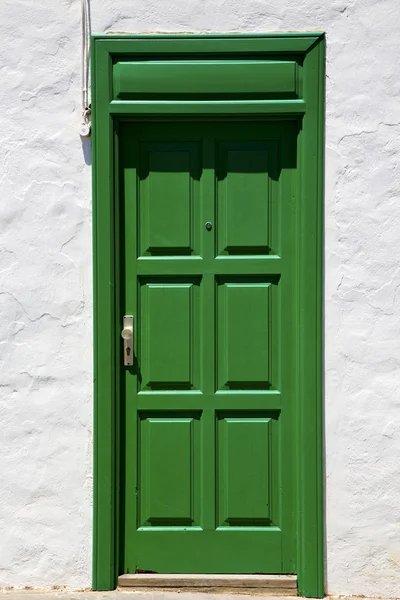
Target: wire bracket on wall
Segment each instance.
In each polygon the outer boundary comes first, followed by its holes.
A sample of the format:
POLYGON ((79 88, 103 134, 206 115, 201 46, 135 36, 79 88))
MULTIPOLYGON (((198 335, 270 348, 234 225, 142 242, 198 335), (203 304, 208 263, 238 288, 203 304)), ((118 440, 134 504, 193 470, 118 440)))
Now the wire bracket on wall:
POLYGON ((82 4, 82 47, 81 64, 82 86, 82 121, 79 132, 81 137, 89 137, 91 133, 91 106, 89 98, 89 85, 90 53, 90 15, 89 0, 81 0, 82 4))
POLYGON ((83 120, 81 124, 79 132, 81 137, 89 137, 91 134, 91 112, 90 105, 83 110, 82 114, 83 120))

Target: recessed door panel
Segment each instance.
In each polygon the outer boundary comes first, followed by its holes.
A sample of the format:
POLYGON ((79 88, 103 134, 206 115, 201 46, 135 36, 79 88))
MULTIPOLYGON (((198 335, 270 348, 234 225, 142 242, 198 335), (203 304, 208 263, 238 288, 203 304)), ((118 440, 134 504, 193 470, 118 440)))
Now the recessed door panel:
POLYGON ((276 142, 221 142, 218 147, 217 192, 218 230, 218 255, 265 255, 272 254, 277 251, 273 246, 273 220, 276 209, 274 194, 276 187, 273 181, 277 179, 276 157, 277 153, 276 142))
POLYGON ((193 416, 165 415, 157 414, 157 416, 144 415, 140 420, 139 453, 139 461, 140 485, 138 490, 140 511, 139 527, 179 526, 193 526, 198 519, 199 505, 199 424, 198 415, 193 416))
POLYGON ((250 526, 269 526, 273 524, 273 513, 278 507, 273 506, 272 495, 273 487, 276 483, 272 477, 278 469, 277 460, 277 446, 276 441, 273 437, 273 426, 278 425, 268 414, 253 416, 249 413, 226 416, 222 413, 218 417, 217 423, 218 449, 218 477, 217 486, 219 526, 241 527, 250 526))
POLYGON ((199 325, 200 307, 200 279, 189 280, 186 278, 172 280, 160 278, 140 283, 140 344, 139 361, 141 368, 141 390, 191 390, 198 389, 199 383, 199 368, 201 345, 199 325))
POLYGON ((144 143, 140 147, 140 159, 138 201, 140 227, 139 232, 140 256, 194 255, 199 252, 196 227, 198 227, 200 161, 199 154, 199 145, 195 143, 175 142, 144 143))
POLYGON ((220 281, 217 290, 217 355, 218 389, 239 390, 267 390, 272 388, 273 334, 273 329, 277 327, 277 312, 274 308, 273 300, 276 284, 274 280, 267 281, 258 279, 247 280, 238 279, 234 281, 220 281))

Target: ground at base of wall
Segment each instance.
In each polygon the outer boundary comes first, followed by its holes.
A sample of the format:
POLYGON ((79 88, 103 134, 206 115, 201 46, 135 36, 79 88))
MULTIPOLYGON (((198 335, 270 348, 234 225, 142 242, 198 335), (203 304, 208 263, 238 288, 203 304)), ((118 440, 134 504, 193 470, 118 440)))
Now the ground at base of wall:
MULTIPOLYGON (((23 589, 14 589, 0 588, 0 597, 3 600, 229 600, 233 594, 229 593, 215 593, 200 591, 201 592, 176 591, 151 590, 142 591, 144 590, 129 591, 117 590, 109 592, 94 592, 90 590, 81 591, 55 590, 23 589)), ((325 600, 375 600, 380 597, 369 598, 364 596, 338 596, 332 595, 326 597, 325 600)), ((282 596, 264 595, 269 600, 295 600, 299 596, 282 596)), ((247 599, 249 594, 239 594, 235 593, 235 600, 243 600, 247 599)), ((392 597, 384 600, 400 600, 400 596, 396 598, 392 597)), ((256 593, 259 598, 263 596, 256 593)))

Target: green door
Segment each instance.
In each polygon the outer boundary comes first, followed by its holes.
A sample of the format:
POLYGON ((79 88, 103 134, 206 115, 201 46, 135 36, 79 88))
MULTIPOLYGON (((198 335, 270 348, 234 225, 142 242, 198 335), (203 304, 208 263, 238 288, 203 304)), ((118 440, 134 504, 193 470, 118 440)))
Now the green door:
POLYGON ((121 254, 122 282, 120 312, 134 317, 134 367, 123 367, 121 417, 123 424, 121 466, 125 473, 121 494, 123 511, 121 572, 146 570, 163 573, 295 573, 296 457, 295 453, 296 383, 296 215, 299 172, 296 166, 298 121, 293 120, 206 120, 120 123, 119 135, 121 254))

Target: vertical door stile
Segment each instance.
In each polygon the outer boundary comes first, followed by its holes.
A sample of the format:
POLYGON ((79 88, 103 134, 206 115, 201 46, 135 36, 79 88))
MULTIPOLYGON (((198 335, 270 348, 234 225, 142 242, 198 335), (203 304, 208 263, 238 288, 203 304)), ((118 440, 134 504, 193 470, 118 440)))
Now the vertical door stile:
MULTIPOLYGON (((125 530, 133 530, 137 528, 138 502, 138 481, 139 475, 137 471, 138 459, 138 435, 137 384, 139 369, 139 343, 140 329, 138 325, 139 310, 138 303, 139 292, 138 288, 139 282, 136 273, 137 250, 138 246, 137 207, 138 200, 137 193, 137 181, 139 169, 139 129, 131 122, 120 127, 121 135, 121 164, 122 174, 120 203, 122 204, 120 213, 124 223, 121 239, 122 246, 121 251, 121 273, 124 268, 125 275, 121 291, 122 313, 133 315, 133 336, 134 344, 133 348, 134 364, 129 368, 124 367, 125 394, 123 394, 125 424, 136 424, 123 429, 123 440, 125 444, 124 462, 125 466, 125 474, 130 465, 135 465, 134 477, 123 477, 120 494, 121 494, 125 530)), ((126 556, 129 542, 124 536, 124 556, 126 556)))
POLYGON ((296 217, 298 208, 297 195, 297 185, 295 173, 297 157, 296 146, 293 142, 296 138, 298 124, 296 120, 286 120, 281 123, 282 130, 280 150, 280 162, 282 166, 280 204, 285 206, 285 211, 280 213, 280 237, 281 253, 284 267, 281 279, 279 309, 281 313, 280 318, 282 326, 280 344, 280 355, 281 359, 279 367, 282 398, 282 429, 280 455, 282 475, 280 500, 282 525, 282 571, 290 573, 295 572, 296 567, 295 558, 296 535, 292 517, 296 510, 296 476, 294 456, 295 456, 296 424, 296 404, 293 399, 296 398, 296 355, 293 350, 296 344, 295 332, 297 287, 297 264, 296 258, 297 242, 296 217))
POLYGON ((216 428, 214 403, 215 383, 215 303, 216 285, 212 265, 215 258, 215 239, 216 233, 215 218, 216 214, 215 199, 215 158, 214 139, 212 135, 203 135, 202 199, 201 223, 202 255, 205 266, 203 273, 203 319, 202 330, 203 342, 202 355, 203 367, 202 390, 204 395, 202 421, 203 470, 202 475, 204 488, 203 505, 203 526, 206 531, 214 531, 216 524, 216 460, 216 428), (211 230, 205 227, 209 221, 212 225, 211 230))

